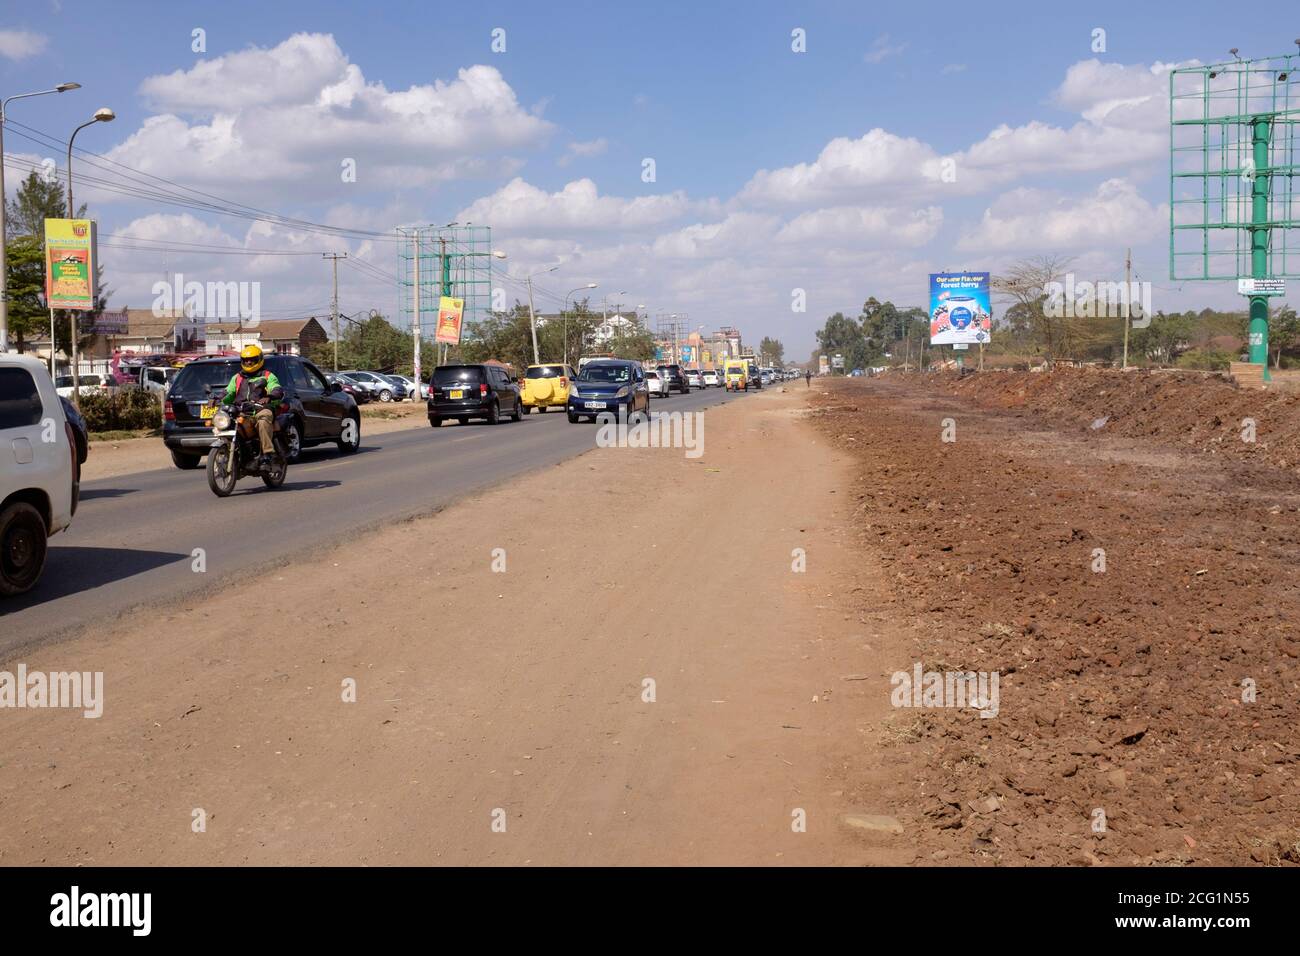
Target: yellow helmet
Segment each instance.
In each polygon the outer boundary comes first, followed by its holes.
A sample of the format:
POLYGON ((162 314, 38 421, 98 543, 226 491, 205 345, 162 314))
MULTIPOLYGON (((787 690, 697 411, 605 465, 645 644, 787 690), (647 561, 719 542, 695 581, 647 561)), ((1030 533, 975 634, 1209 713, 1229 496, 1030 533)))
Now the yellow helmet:
POLYGON ((248 345, 240 353, 242 372, 247 375, 251 375, 260 371, 264 363, 263 352, 258 345, 248 345))

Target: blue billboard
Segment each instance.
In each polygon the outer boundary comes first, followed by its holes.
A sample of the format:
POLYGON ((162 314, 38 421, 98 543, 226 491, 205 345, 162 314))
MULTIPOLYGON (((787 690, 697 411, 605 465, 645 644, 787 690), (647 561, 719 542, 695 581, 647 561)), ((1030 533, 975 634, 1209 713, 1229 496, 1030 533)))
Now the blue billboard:
POLYGON ((930 274, 930 325, 931 343, 935 345, 952 344, 981 344, 990 341, 992 316, 990 302, 989 272, 963 272, 930 274))

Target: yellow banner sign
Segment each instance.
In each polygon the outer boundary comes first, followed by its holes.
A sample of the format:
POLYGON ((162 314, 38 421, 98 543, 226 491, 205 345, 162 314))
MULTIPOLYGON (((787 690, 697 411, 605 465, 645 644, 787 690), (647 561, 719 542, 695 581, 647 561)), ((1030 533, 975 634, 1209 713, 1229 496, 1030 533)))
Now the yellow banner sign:
POLYGON ((456 345, 460 342, 463 313, 463 299, 441 296, 435 338, 435 342, 456 345))
POLYGON ((45 219, 46 285, 45 290, 48 307, 88 311, 95 309, 96 287, 96 223, 91 220, 69 219, 45 219))

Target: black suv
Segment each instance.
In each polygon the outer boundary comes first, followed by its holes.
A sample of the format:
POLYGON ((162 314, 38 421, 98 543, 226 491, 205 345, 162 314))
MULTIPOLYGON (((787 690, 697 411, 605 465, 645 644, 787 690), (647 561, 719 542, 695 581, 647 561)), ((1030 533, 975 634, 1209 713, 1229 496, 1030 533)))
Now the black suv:
MULTIPOLYGON (((265 359, 267 367, 275 374, 285 393, 282 411, 293 415, 286 427, 285 441, 291 462, 296 461, 303 448, 325 443, 336 443, 341 453, 353 453, 360 447, 360 418, 355 401, 336 383, 329 383, 323 373, 311 363, 297 356, 268 354, 265 359)), ((180 369, 169 386, 164 405, 163 440, 177 468, 197 469, 213 442, 210 415, 205 419, 203 411, 209 397, 221 398, 230 380, 240 369, 240 360, 232 355, 195 360, 180 369)))
POLYGON ((446 419, 455 419, 463 424, 471 418, 481 418, 494 425, 499 423, 503 414, 518 422, 523 417, 522 390, 502 367, 488 364, 450 364, 436 367, 431 376, 427 412, 430 425, 436 428, 446 419))
POLYGON ((683 394, 689 394, 690 387, 682 367, 678 364, 671 364, 667 365, 658 365, 657 370, 666 383, 665 392, 676 390, 683 394))

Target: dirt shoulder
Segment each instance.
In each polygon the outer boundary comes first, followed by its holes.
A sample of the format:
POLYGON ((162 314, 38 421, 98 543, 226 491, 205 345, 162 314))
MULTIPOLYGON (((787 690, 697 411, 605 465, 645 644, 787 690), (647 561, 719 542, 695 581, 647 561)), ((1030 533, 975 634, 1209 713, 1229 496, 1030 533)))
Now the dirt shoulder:
MULTIPOLYGON (((1300 608, 1296 569, 1300 495, 1290 469, 1256 451, 1223 450, 1224 441, 1193 441, 1160 418, 1167 397, 1148 392, 1089 397, 1086 409, 1067 399, 1080 377, 990 375, 953 387, 931 377, 839 383, 822 395, 816 419, 824 437, 854 455, 853 479, 860 499, 854 530, 863 552, 881 562, 890 587, 874 614, 910 624, 909 648, 890 670, 998 672, 1001 680, 998 714, 986 720, 970 709, 899 708, 891 719, 891 733, 924 770, 893 800, 916 835, 918 856, 971 863, 1175 865, 1300 863, 1300 810, 1297 678, 1300 608), (1120 423, 1121 438, 1081 420, 1109 414, 1120 423)), ((1284 422, 1290 399, 1232 397, 1219 425, 1236 435, 1236 417, 1255 410, 1261 422, 1284 422)), ((1176 383, 1175 414, 1213 421, 1221 387, 1176 383)))
POLYGON ((602 448, 332 552, 309 556, 262 582, 46 648, 25 661, 29 669, 104 671, 106 703, 99 720, 53 709, 0 711, 0 862, 116 864, 430 864, 849 864, 913 862, 912 843, 887 820, 843 821, 846 814, 892 815, 883 789, 910 777, 902 753, 873 745, 889 713, 878 679, 902 646, 889 621, 866 622, 855 607, 883 581, 853 548, 850 459, 806 427, 803 389, 765 392, 706 411, 704 455, 692 460, 680 449, 602 448), (504 549, 505 572, 491 569, 497 548, 504 549), (356 703, 342 700, 347 681, 355 681, 356 703), (192 831, 198 809, 207 829, 192 831))
MULTIPOLYGON (((88 458, 82 470, 82 481, 89 481, 143 471, 174 467, 168 452, 159 436, 115 440, 91 441, 88 458)), ((418 427, 428 427, 424 405, 396 404, 385 406, 375 406, 380 412, 369 412, 371 406, 363 406, 362 431, 363 443, 365 436, 418 427)))

